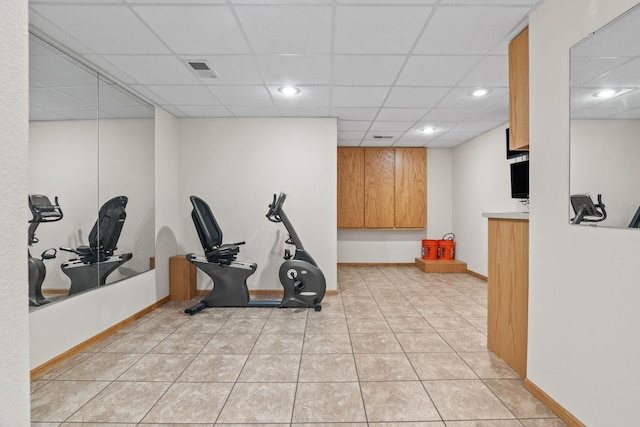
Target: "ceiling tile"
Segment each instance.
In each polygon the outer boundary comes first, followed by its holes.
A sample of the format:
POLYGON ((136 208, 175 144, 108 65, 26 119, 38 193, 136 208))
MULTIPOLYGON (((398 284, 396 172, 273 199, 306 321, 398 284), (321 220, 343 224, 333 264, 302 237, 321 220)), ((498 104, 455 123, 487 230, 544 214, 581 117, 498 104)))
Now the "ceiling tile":
POLYGON ((391 5, 395 6, 408 5, 431 5, 436 3, 436 0, 337 0, 337 4, 368 5, 391 5))
POLYGON ((131 90, 143 98, 154 104, 159 105, 166 105, 167 101, 163 99, 154 92, 141 85, 127 85, 131 90))
POLYGON ((406 131, 412 127, 415 122, 388 122, 380 121, 376 120, 371 126, 369 130, 371 132, 402 132, 406 131))
POLYGON ((193 73, 189 70, 187 65, 174 56, 154 56, 132 55, 111 55, 103 57, 123 72, 132 77, 136 83, 148 85, 149 84, 196 84, 200 83, 193 73))
POLYGON ((330 83, 331 70, 331 57, 328 55, 262 55, 257 57, 258 64, 264 75, 268 84, 277 85, 277 84, 300 85, 322 84, 327 85, 330 83))
POLYGON ((509 79, 509 73, 508 56, 487 56, 482 59, 460 83, 461 86, 490 87, 508 87, 509 79))
POLYGON ((180 118, 189 117, 176 106, 164 105, 159 108, 161 108, 171 114, 175 117, 180 118))
POLYGON ((392 145, 395 147, 420 147, 424 146, 429 142, 425 140, 410 139, 406 139, 403 137, 395 141, 396 142, 392 145))
POLYGON ((171 104, 179 106, 205 106, 220 105, 220 103, 204 85, 147 85, 147 89, 155 93, 155 94, 171 104))
POLYGON ((338 131, 337 134, 337 138, 341 140, 341 139, 350 140, 363 139, 366 133, 367 132, 361 131, 338 131))
POLYGON ((613 69, 601 76, 588 82, 588 85, 592 87, 602 87, 625 88, 640 88, 640 59, 636 59, 625 63, 613 69))
POLYGON ((180 110, 190 117, 230 117, 234 115, 225 107, 221 106, 197 106, 191 105, 187 106, 179 106, 180 110))
POLYGON ((337 127, 339 131, 367 131, 371 125, 371 121, 365 121, 343 120, 338 120, 337 127))
POLYGON ((483 5, 504 5, 533 6, 542 0, 441 0, 441 4, 446 5, 446 4, 459 5, 478 5, 479 3, 483 5))
POLYGON ((247 53, 249 50, 241 30, 238 25, 230 8, 226 6, 187 6, 137 6, 133 8, 145 22, 149 24, 160 38, 177 54, 238 53, 247 53))
POLYGON ((378 86, 389 86, 393 84, 405 59, 405 55, 335 55, 333 59, 333 72, 332 83, 336 85, 355 85, 378 86))
POLYGON ((462 122, 456 125, 453 131, 458 132, 476 132, 483 133, 501 126, 504 122, 492 122, 472 121, 467 122, 462 122))
POLYGON ((467 142, 467 140, 460 138, 456 139, 446 140, 437 140, 429 142, 425 145, 429 148, 452 148, 465 142, 467 142))
POLYGON ((392 137, 394 138, 384 139, 365 139, 361 142, 361 146, 370 147, 387 147, 391 146, 397 141, 397 137, 392 137))
POLYGON ((377 54, 375 53, 404 54, 410 51, 425 23, 431 11, 430 7, 345 6, 338 5, 336 12, 336 22, 334 52, 339 53, 377 54))
POLYGON ((332 9, 330 5, 323 6, 289 5, 287 6, 235 6, 236 12, 252 47, 255 53, 278 53, 282 54, 301 53, 313 53, 317 54, 330 53, 331 47, 332 9))
POLYGON ((462 121, 467 119, 477 113, 482 109, 480 108, 434 108, 429 111, 422 119, 424 121, 462 121))
POLYGON ((367 140, 376 140, 380 139, 389 140, 394 139, 394 140, 398 138, 404 134, 404 131, 373 131, 371 130, 366 133, 365 138, 367 140), (391 137, 393 138, 374 138, 377 136, 391 137))
POLYGON ((628 58, 618 57, 578 57, 572 56, 570 62, 571 86, 574 87, 578 87, 586 84, 593 79, 603 75, 611 70, 616 68, 620 65, 629 60, 628 58))
POLYGON ((324 107, 280 107, 280 110, 284 116, 291 117, 327 117, 329 113, 329 107, 328 106, 324 107))
POLYGON ((368 120, 370 121, 374 119, 379 110, 378 108, 358 108, 340 107, 336 107, 332 104, 331 111, 331 115, 346 120, 368 120))
POLYGON ((469 120, 478 121, 485 121, 500 122, 504 123, 509 121, 509 110, 508 106, 504 107, 498 107, 490 106, 492 107, 485 108, 481 110, 470 118, 469 120))
POLYGON ((168 53, 169 51, 138 17, 126 5, 99 5, 95 4, 87 5, 52 5, 36 4, 31 7, 48 20, 64 30, 68 34, 89 46, 94 53, 108 54, 112 53, 147 54, 168 53))
POLYGON ((332 105, 338 107, 376 107, 382 104, 389 90, 389 87, 365 87, 343 86, 333 87, 333 96, 332 105))
POLYGON ((97 74, 90 71, 76 62, 62 56, 56 55, 48 55, 46 56, 37 56, 30 61, 29 68, 29 79, 39 83, 45 86, 61 86, 72 87, 77 85, 84 86, 97 85, 97 74))
MULTIPOLYGON (((29 103, 44 109, 71 108, 78 108, 82 109, 87 107, 87 105, 76 99, 70 97, 57 91, 47 88, 40 89, 34 89, 29 91, 29 103)), ((93 108, 95 109, 95 104, 93 108)))
POLYGON ((378 114, 375 120, 386 121, 416 121, 421 119, 429 110, 428 108, 382 108, 378 114))
POLYGON ((464 77, 481 58, 481 56, 436 56, 418 56, 414 55, 409 58, 398 79, 396 84, 402 86, 454 86, 464 77))
POLYGON ((223 105, 232 106, 255 107, 267 107, 273 105, 268 92, 264 86, 209 86, 211 92, 221 101, 223 105))
POLYGON ((279 4, 284 5, 292 4, 296 5, 303 4, 332 4, 333 0, 231 0, 231 3, 238 4, 250 4, 257 5, 255 4, 275 5, 279 4))
POLYGON ((442 99, 438 105, 438 108, 482 108, 490 105, 500 98, 508 93, 508 88, 493 88, 490 93, 482 97, 475 97, 471 95, 472 88, 459 87, 452 90, 442 99))
POLYGON ((394 87, 391 91, 384 105, 386 107, 394 107, 425 108, 434 106, 449 92, 450 88, 442 87, 394 87))
POLYGON ((299 86, 300 92, 294 96, 288 96, 283 94, 278 91, 278 86, 270 86, 269 90, 276 105, 291 107, 302 107, 325 106, 328 108, 329 102, 330 91, 328 86, 299 86))
POLYGON ((269 107, 262 107, 240 106, 228 106, 229 110, 233 112, 236 117, 277 117, 281 116, 280 110, 275 108, 269 107))
POLYGON ((136 83, 136 79, 128 75, 115 65, 102 56, 100 55, 89 54, 82 57, 102 74, 106 75, 119 82, 126 85, 131 85, 136 83))
POLYGON ((434 54, 486 54, 506 37, 514 26, 525 17, 529 10, 529 7, 489 7, 462 6, 458 7, 438 7, 415 48, 413 53, 434 54))
POLYGON ((252 55, 200 55, 196 56, 182 56, 179 58, 185 62, 190 61, 206 61, 219 77, 214 79, 209 78, 205 79, 200 79, 204 84, 211 85, 256 85, 263 84, 262 76, 258 68, 256 61, 252 55))

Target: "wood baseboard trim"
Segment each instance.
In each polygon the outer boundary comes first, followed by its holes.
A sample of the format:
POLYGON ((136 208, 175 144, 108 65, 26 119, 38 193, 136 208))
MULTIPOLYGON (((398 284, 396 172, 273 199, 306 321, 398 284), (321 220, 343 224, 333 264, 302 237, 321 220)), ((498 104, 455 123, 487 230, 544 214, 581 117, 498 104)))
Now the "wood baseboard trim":
MULTIPOLYGON (((275 290, 251 290, 249 295, 262 296, 266 296, 281 297, 284 295, 283 291, 275 290)), ((208 289, 198 289, 196 293, 197 295, 202 296, 207 295, 212 290, 208 289)), ((325 292, 325 296, 334 296, 339 294, 339 290, 328 290, 325 292)))
POLYGON ((169 295, 153 304, 94 336, 46 362, 30 371, 30 376, 31 380, 36 379, 45 373, 67 360, 75 356, 96 343, 106 338, 125 326, 130 324, 159 307, 169 302, 169 295))
POLYGON ((408 266, 412 267, 416 265, 413 263, 337 263, 338 267, 392 267, 401 266, 401 267, 408 266))
POLYGON ((525 378, 523 383, 525 388, 556 414, 561 419, 570 427, 586 427, 584 424, 547 394, 527 378, 525 378))
POLYGON ((471 270, 467 269, 466 272, 468 274, 475 277, 483 280, 488 281, 488 277, 475 272, 471 270))

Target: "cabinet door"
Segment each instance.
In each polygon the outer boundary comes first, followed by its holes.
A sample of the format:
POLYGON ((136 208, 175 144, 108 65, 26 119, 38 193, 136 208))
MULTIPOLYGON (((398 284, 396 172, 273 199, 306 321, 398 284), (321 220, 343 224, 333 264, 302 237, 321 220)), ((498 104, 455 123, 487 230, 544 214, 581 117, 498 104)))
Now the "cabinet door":
POLYGON ((426 221, 426 149, 422 148, 395 148, 395 228, 424 228, 426 221))
POLYGON ((529 149, 529 46, 528 27, 513 39, 509 45, 509 96, 510 114, 509 141, 510 149, 515 150, 521 149, 524 150, 529 149))
POLYGON ((338 174, 337 181, 338 185, 337 192, 338 194, 337 207, 338 212, 337 223, 338 228, 364 228, 364 148, 349 148, 339 147, 337 155, 337 168, 338 174))
POLYGON ((365 148, 365 228, 393 228, 395 223, 394 218, 394 209, 395 205, 394 201, 395 173, 394 149, 389 147, 374 148, 365 148))

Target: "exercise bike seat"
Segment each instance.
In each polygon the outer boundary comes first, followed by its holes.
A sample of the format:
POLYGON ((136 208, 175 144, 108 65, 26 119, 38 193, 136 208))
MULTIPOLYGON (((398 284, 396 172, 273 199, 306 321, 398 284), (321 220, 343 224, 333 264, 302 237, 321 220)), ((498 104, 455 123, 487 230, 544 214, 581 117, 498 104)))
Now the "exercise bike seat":
POLYGON ((235 261, 240 250, 238 247, 246 242, 239 242, 231 244, 222 244, 223 233, 215 218, 209 205, 203 200, 196 196, 191 196, 190 198, 193 208, 191 214, 199 239, 204 250, 207 261, 228 265, 235 261))

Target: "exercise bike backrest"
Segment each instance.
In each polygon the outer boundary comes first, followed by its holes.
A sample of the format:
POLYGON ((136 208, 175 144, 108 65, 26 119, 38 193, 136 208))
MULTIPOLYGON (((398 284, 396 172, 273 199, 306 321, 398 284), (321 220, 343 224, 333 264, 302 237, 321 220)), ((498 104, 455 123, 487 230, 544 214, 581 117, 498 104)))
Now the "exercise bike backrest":
POLYGON ((238 246, 246 243, 244 242, 238 242, 231 244, 223 244, 223 233, 213 214, 212 210, 206 202, 197 196, 189 196, 193 207, 191 214, 197 233, 206 257, 208 261, 223 264, 229 264, 236 259, 236 255, 240 252, 238 246))
POLYGON ((89 234, 89 246, 81 246, 75 249, 63 247, 59 248, 65 251, 72 252, 80 256, 80 260, 84 263, 91 263, 103 261, 114 254, 126 217, 126 212, 125 210, 128 200, 127 196, 116 196, 103 204, 100 209, 98 214, 98 218, 89 234))

